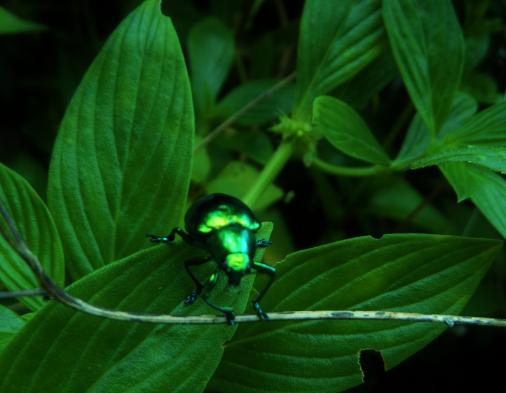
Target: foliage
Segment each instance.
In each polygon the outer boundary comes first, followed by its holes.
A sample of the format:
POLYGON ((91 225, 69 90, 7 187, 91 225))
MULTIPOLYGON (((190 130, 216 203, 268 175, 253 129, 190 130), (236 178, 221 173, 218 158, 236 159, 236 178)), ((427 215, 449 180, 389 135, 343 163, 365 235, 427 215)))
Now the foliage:
MULTIPOLYGON (((144 233, 164 233, 180 224, 191 201, 206 193, 223 192, 242 198, 265 220, 259 235, 275 242, 266 252, 265 263, 277 266, 279 276, 262 303, 267 311, 320 310, 380 310, 448 314, 460 314, 476 290, 493 314, 504 307, 505 261, 494 263, 506 234, 506 103, 498 88, 498 76, 479 67, 495 54, 489 50, 498 22, 489 16, 496 3, 467 1, 458 6, 449 0, 305 0, 302 10, 285 2, 247 2, 212 1, 211 13, 203 13, 189 4, 160 4, 160 0, 143 0, 117 25, 95 57, 68 104, 51 151, 46 200, 30 152, 10 153, 0 167, 0 196, 30 247, 51 277, 71 293, 97 305, 120 310, 181 315, 211 313, 201 300, 189 308, 182 300, 193 289, 182 262, 202 252, 183 243, 150 247, 144 233), (279 12, 279 27, 259 28, 262 14, 279 12)), ((315 321, 224 326, 145 325, 94 318, 38 297, 0 303, 0 392, 199 392, 203 391, 238 392, 337 392, 359 385, 368 371, 358 363, 362 350, 378 350, 388 370, 410 358, 447 329, 443 326, 393 321, 315 321)), ((35 278, 3 237, 0 241, 0 289, 13 291, 38 287, 35 278)), ((242 312, 263 278, 248 277, 235 293, 224 281, 212 292, 218 301, 242 312)), ((38 37, 43 25, 25 21, 1 7, 0 34, 22 32, 38 37)))

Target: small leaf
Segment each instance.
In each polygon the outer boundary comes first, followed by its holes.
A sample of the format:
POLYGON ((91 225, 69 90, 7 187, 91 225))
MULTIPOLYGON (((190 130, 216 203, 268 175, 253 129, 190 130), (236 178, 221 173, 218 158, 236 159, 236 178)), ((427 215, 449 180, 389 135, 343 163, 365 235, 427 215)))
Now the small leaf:
MULTIPOLYGON (((46 206, 27 181, 15 172, 0 164, 0 198, 24 239, 32 251, 39 259, 46 273, 60 285, 64 283, 64 259, 61 242, 52 218, 46 206)), ((0 280, 9 290, 13 291, 36 288, 40 287, 40 283, 25 262, 4 238, 0 235, 0 280)), ((24 297, 19 300, 33 310, 39 309, 44 303, 41 297, 24 297)), ((0 217, 0 226, 6 234, 10 233, 4 220, 0 217)))
POLYGON ((24 325, 24 321, 15 313, 8 308, 0 305, 0 353, 7 344, 14 336, 24 325))
MULTIPOLYGON (((253 185, 259 175, 259 171, 254 167, 245 163, 237 161, 232 161, 227 165, 217 177, 208 183, 207 188, 207 193, 225 193, 236 197, 242 199, 245 195, 251 184, 253 185)), ((262 194, 254 205, 254 209, 259 211, 265 209, 280 199, 283 195, 282 189, 271 183, 262 194)))
POLYGON ((188 44, 189 60, 194 101, 197 111, 202 114, 207 114, 214 104, 216 97, 222 86, 225 79, 229 72, 234 56, 234 37, 232 31, 216 18, 208 18, 193 27, 188 36, 188 44))
POLYGON ((33 22, 21 19, 3 7, 0 7, 0 35, 5 34, 28 33, 33 32, 37 32, 45 30, 47 26, 33 22))
POLYGON ((313 112, 314 116, 313 121, 316 131, 320 133, 335 147, 344 153, 355 158, 369 162, 382 165, 388 165, 389 159, 387 155, 375 138, 365 122, 352 108, 342 101, 328 96, 322 96, 315 99, 313 112))
POLYGON ((179 224, 188 189, 193 142, 193 118, 190 88, 184 61, 176 34, 169 18, 161 14, 159 0, 147 0, 125 19, 111 36, 83 79, 66 113, 55 144, 50 169, 48 193, 49 205, 61 233, 65 234, 64 241, 69 270, 73 277, 80 277, 114 260, 128 255, 146 246, 142 233, 164 231, 179 224))
POLYGON ((220 146, 237 152, 244 156, 253 160, 260 165, 266 165, 268 161, 274 152, 273 146, 268 136, 264 133, 254 130, 242 129, 238 131, 233 131, 222 134, 220 138, 216 139, 215 144, 219 144, 220 146))
MULTIPOLYGON (((430 143, 430 136, 427 127, 424 123, 419 114, 416 114, 412 121, 397 158, 395 160, 395 165, 402 167, 423 156, 426 152, 430 143)), ((454 99, 450 113, 438 136, 442 138, 452 132, 475 114, 477 110, 477 102, 470 96, 463 93, 457 93, 454 97, 454 99)))
POLYGON ((504 237, 506 237, 506 180, 501 176, 485 168, 476 165, 464 163, 447 163, 439 166, 439 167, 457 194, 459 203, 469 197, 473 202, 499 232, 504 237))
MULTIPOLYGON (((91 316, 52 302, 33 317, 0 355, 0 392, 5 393, 30 393, 49 392, 53 393, 98 392, 118 393, 127 391, 131 393, 187 392, 194 393, 203 391, 219 362, 223 352, 223 344, 232 337, 235 328, 225 325, 162 325, 116 321, 91 316)), ((156 314, 187 315, 220 314, 209 308, 200 298, 191 307, 182 302, 195 286, 183 267, 186 260, 197 255, 199 251, 184 244, 177 243, 166 246, 153 247, 99 269, 71 286, 69 292, 93 304, 117 310, 156 314)), ((223 275, 211 295, 213 303, 233 306, 238 314, 245 309, 254 276, 244 277, 237 292, 225 286, 227 281, 223 275)), ((273 225, 264 222, 257 236, 268 239, 273 225)), ((199 278, 207 278, 214 270, 204 267, 194 269, 199 278)), ((260 260, 264 251, 260 249, 255 258, 260 260)))
POLYGON ((457 146, 455 147, 443 145, 422 158, 412 163, 411 167, 414 169, 451 162, 464 162, 479 165, 502 173, 506 173, 506 147, 498 147, 487 145, 486 146, 478 145, 457 146))
POLYGON ((455 128, 452 132, 447 134, 444 140, 445 144, 492 144, 496 147, 506 147, 506 101, 492 106, 470 118, 467 122, 455 128))
POLYGON ((423 1, 407 0, 385 0, 383 4, 383 14, 393 53, 407 89, 417 110, 433 136, 440 130, 450 111, 453 96, 459 84, 462 73, 464 60, 464 41, 461 29, 450 0, 427 0, 423 1))
POLYGON ((306 0, 301 22, 297 64, 298 104, 295 113, 298 118, 309 118, 313 100, 318 96, 328 93, 342 83, 351 78, 376 58, 383 50, 384 31, 381 15, 381 2, 377 0, 363 0, 357 3, 346 0, 306 0))
MULTIPOLYGON (((457 314, 463 308, 502 246, 502 241, 434 235, 387 235, 378 240, 368 237, 355 238, 293 253, 277 265, 279 277, 265 297, 264 307, 267 312, 278 312, 296 310, 382 310, 405 312, 438 313, 457 314)), ((358 360, 359 352, 364 349, 378 350, 385 361, 386 368, 390 369, 418 351, 439 335, 446 327, 439 325, 391 321, 344 321, 316 321, 241 325, 232 341, 226 344, 222 361, 210 385, 211 389, 225 393, 300 392, 339 392, 361 383, 362 376, 358 360)))
MULTIPOLYGON (((289 84, 283 88, 264 98, 253 107, 236 120, 236 124, 244 126, 259 125, 264 124, 277 118, 284 114, 288 114, 293 105, 294 99, 294 84, 289 84)), ((279 81, 275 80, 266 79, 247 82, 237 87, 230 92, 219 102, 214 116, 223 119, 228 118, 274 86, 279 81)))

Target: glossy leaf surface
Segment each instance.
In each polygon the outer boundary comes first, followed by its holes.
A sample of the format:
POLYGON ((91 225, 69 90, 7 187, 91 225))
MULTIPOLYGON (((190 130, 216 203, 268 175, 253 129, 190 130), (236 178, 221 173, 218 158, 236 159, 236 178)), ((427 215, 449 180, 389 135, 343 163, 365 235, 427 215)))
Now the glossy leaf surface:
MULTIPOLYGON (((266 312, 297 310, 335 310, 352 309, 457 314, 466 303, 502 246, 501 241, 434 235, 386 235, 380 239, 365 237, 350 239, 294 253, 277 265, 279 277, 264 300, 266 312)), ((442 332, 446 328, 440 325, 396 322, 392 321, 309 321, 305 322, 259 324, 240 327, 231 342, 226 344, 224 357, 211 385, 213 389, 222 392, 254 393, 267 392, 335 392, 342 391, 361 382, 361 372, 358 362, 359 352, 363 349, 374 349, 380 351, 387 368, 391 368, 419 350, 442 332)))
POLYGON ((161 14, 159 0, 147 0, 130 14, 113 33, 81 82, 66 113, 57 138, 51 162, 49 182, 49 205, 61 233, 65 233, 64 244, 69 260, 68 266, 73 277, 80 277, 112 261, 128 255, 146 246, 143 235, 148 232, 164 232, 179 224, 188 189, 193 141, 193 117, 190 88, 183 57, 176 34, 169 18, 161 14))
POLYGON ((17 314, 8 308, 0 305, 0 353, 6 345, 23 326, 25 322, 17 314))

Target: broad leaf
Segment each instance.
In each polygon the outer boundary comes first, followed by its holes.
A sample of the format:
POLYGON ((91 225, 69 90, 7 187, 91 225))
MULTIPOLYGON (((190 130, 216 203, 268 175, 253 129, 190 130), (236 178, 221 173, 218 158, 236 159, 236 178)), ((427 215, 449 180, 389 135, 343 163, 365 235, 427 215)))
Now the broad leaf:
POLYGON ((459 203, 469 197, 473 202, 501 234, 504 237, 506 237, 506 180, 498 174, 494 173, 490 170, 476 165, 464 163, 447 163, 439 166, 441 170, 456 192, 459 203))
POLYGON ((124 20, 111 36, 83 79, 66 113, 57 138, 51 162, 48 193, 49 205, 64 239, 65 249, 69 258, 69 270, 73 277, 80 277, 116 259, 129 255, 145 246, 143 233, 165 231, 179 224, 188 189, 193 141, 193 117, 190 88, 182 53, 170 19, 161 14, 159 0, 147 0, 124 20))
MULTIPOLYGON (((1 393, 17 392, 32 393, 46 391, 54 393, 99 392, 117 393, 126 391, 148 393, 171 392, 202 392, 221 359, 224 344, 233 335, 235 328, 225 325, 161 325, 114 321, 90 316, 57 304, 52 303, 38 313, 12 341, 0 356, 0 389, 1 393)), ((195 287, 183 266, 184 261, 197 255, 198 251, 182 243, 167 246, 159 246, 148 249, 109 265, 76 282, 69 288, 69 292, 94 304, 113 309, 156 314, 187 315, 218 314, 199 299, 192 306, 184 305, 183 300, 195 287)), ((226 280, 223 276, 211 296, 211 300, 218 304, 233 306, 238 313, 244 310, 252 283, 252 276, 244 279, 239 290, 224 288, 226 280)), ((193 269, 201 279, 206 279, 213 270, 204 266, 193 269)), ((273 225, 265 223, 257 236, 267 239, 273 225)), ((257 260, 262 256, 258 253, 257 260)))
MULTIPOLYGON (((259 171, 254 167, 245 163, 237 161, 233 161, 228 164, 216 178, 209 182, 206 189, 208 193, 225 193, 236 197, 240 199, 244 197, 251 184, 254 184, 259 175, 259 171)), ((270 184, 261 195, 253 207, 256 210, 262 210, 270 206, 283 196, 283 191, 274 184, 270 184)))
POLYGON ((298 104, 295 113, 298 118, 306 119, 310 118, 310 112, 314 98, 329 92, 345 81, 351 78, 370 63, 382 52, 384 31, 381 14, 381 4, 379 0, 362 0, 356 4, 350 1, 336 0, 307 0, 303 12, 299 42, 297 71, 298 97, 298 104))
MULTIPOLYGON (((280 116, 289 113, 293 105, 294 99, 294 85, 288 85, 264 98, 253 107, 237 119, 236 124, 245 126, 258 125, 274 120, 280 116)), ((221 119, 225 119, 231 116, 270 89, 278 82, 277 80, 266 79, 264 80, 257 80, 244 83, 231 91, 220 101, 216 109, 215 116, 221 119)))
POLYGON ((321 134, 335 147, 344 153, 355 158, 376 164, 385 165, 389 164, 389 158, 364 121, 352 108, 342 101, 328 96, 321 96, 316 99, 314 103, 313 114, 313 121, 316 131, 321 134))
POLYGON ((0 305, 0 353, 7 344, 14 336, 24 325, 24 321, 14 312, 8 308, 0 305))
MULTIPOLYGON (((267 312, 297 310, 335 310, 350 309, 457 314, 464 306, 501 247, 501 241, 434 235, 387 235, 378 240, 368 237, 355 238, 294 253, 277 265, 279 278, 265 297, 264 305, 267 312)), ((359 352, 364 349, 374 349, 380 351, 388 369, 393 367, 422 348, 446 328, 440 325, 386 321, 308 321, 304 322, 260 324, 240 327, 231 342, 227 343, 221 364, 211 383, 211 389, 222 392, 252 393, 269 392, 338 392, 360 383, 362 375, 358 362, 359 352)))
POLYGON ((383 4, 383 14, 392 49, 405 84, 413 102, 417 110, 433 136, 440 130, 450 110, 454 94, 460 82, 464 60, 464 41, 461 29, 450 0, 428 0, 424 1, 408 0, 385 0, 383 4))
POLYGON ((36 32, 41 31, 46 29, 46 26, 33 22, 21 19, 3 7, 0 7, 0 34, 8 34, 23 33, 36 32))
POLYGON ((214 104, 217 95, 230 69, 234 55, 234 39, 232 31, 216 18, 209 18, 194 26, 190 32, 188 38, 188 43, 189 61, 191 72, 191 77, 195 106, 199 113, 206 115, 214 104))
MULTIPOLYGON (((52 218, 45 204, 25 179, 13 171, 0 164, 0 198, 24 239, 34 254, 38 256, 44 269, 48 275, 61 285, 64 281, 64 259, 61 242, 52 218)), ((4 238, 0 236, 0 282, 11 291, 36 288, 40 287, 40 284, 24 260, 20 258, 4 238)), ((41 297, 33 298, 26 297, 19 300, 33 310, 40 308, 44 303, 41 297)), ((4 220, 0 216, 0 227, 6 234, 10 233, 4 220)))

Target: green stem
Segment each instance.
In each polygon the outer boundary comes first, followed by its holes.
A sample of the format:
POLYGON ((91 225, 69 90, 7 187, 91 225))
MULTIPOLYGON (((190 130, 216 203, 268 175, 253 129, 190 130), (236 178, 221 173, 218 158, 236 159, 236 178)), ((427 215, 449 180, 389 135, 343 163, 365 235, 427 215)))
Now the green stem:
POLYGON ((293 140, 284 140, 280 145, 260 174, 257 180, 242 200, 251 207, 253 207, 267 187, 272 183, 284 167, 291 156, 293 151, 293 140))
POLYGON ((361 167, 350 167, 333 165, 326 162, 316 157, 312 162, 316 167, 327 173, 334 175, 354 177, 363 177, 375 175, 386 172, 390 171, 390 168, 376 165, 375 166, 361 167))

